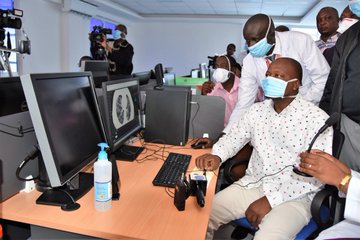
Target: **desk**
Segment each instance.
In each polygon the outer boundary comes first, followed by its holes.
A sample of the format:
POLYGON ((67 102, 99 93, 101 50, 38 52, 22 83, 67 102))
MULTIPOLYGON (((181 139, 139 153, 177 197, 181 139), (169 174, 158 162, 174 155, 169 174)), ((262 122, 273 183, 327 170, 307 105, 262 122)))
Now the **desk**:
MULTIPOLYGON (((161 160, 153 161, 149 160, 141 163, 135 162, 117 161, 121 182, 120 190, 121 196, 119 201, 113 201, 111 210, 104 212, 97 212, 94 207, 94 193, 93 189, 78 201, 81 205, 81 209, 71 212, 65 212, 58 207, 34 204, 40 193, 36 191, 29 193, 20 193, 0 204, 0 218, 78 234, 109 239, 197 239, 204 239, 216 183, 216 176, 212 176, 207 192, 204 209, 198 206, 195 197, 189 197, 186 202, 185 211, 178 211, 173 203, 173 199, 166 192, 164 187, 156 187, 152 185, 152 181, 162 164, 161 160)), ((210 151, 209 149, 192 150, 187 143, 186 147, 168 146, 164 151, 191 154, 192 158, 188 170, 193 170, 196 157, 210 151)), ((144 150, 139 159, 150 153, 144 150)))

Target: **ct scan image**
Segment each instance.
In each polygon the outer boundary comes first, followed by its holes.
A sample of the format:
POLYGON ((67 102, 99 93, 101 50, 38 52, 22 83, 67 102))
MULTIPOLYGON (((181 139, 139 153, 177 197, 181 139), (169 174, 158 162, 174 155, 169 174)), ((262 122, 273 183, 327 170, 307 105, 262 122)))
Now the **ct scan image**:
POLYGON ((130 92, 128 88, 123 88, 125 89, 119 89, 115 91, 114 91, 112 107, 112 116, 113 124, 116 129, 118 129, 134 119, 134 105, 130 92))

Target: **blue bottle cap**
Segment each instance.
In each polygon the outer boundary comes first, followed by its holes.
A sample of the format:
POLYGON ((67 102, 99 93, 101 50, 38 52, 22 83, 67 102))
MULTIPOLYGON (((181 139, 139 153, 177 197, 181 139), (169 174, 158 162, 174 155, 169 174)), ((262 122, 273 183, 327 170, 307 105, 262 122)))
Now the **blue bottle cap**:
POLYGON ((101 160, 106 160, 108 157, 107 152, 106 154, 105 148, 108 148, 109 147, 107 143, 99 143, 98 145, 101 149, 101 150, 98 154, 98 159, 101 160))

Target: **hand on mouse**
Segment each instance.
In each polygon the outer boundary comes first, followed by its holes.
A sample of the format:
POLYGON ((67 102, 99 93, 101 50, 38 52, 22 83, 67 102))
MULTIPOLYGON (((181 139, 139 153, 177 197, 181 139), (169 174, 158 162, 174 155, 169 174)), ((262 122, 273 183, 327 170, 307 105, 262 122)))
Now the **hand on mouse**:
POLYGON ((211 148, 213 146, 214 142, 212 139, 208 138, 199 138, 197 139, 196 139, 194 143, 190 146, 193 148, 197 148, 195 149, 202 148, 211 148))

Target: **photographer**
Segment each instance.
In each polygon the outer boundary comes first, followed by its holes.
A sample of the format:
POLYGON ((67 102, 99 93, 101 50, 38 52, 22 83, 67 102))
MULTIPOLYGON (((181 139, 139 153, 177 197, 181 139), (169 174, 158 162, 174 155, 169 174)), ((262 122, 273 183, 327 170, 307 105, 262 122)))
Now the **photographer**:
POLYGON ((110 75, 131 75, 133 68, 132 60, 134 53, 133 46, 126 40, 127 30, 126 25, 119 24, 116 28, 114 32, 113 31, 114 42, 108 42, 105 35, 103 35, 103 40, 100 45, 105 49, 107 53, 107 57, 110 65, 110 75))

